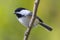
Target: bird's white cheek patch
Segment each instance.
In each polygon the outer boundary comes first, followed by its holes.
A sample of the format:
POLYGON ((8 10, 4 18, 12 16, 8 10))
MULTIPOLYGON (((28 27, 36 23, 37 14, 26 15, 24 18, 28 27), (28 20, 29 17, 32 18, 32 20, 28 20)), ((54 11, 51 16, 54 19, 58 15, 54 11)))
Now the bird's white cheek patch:
POLYGON ((28 10, 23 10, 19 12, 21 13, 19 14, 26 15, 27 15, 31 12, 28 10))

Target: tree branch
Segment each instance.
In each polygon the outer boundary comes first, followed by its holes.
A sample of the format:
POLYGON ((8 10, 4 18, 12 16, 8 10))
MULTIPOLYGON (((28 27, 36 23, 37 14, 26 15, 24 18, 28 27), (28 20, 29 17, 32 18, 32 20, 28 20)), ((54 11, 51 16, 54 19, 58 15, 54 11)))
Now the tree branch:
POLYGON ((32 27, 36 17, 37 10, 40 0, 35 0, 34 4, 32 17, 30 23, 29 24, 29 28, 27 28, 27 29, 24 36, 24 40, 28 40, 29 35, 31 31, 32 27))

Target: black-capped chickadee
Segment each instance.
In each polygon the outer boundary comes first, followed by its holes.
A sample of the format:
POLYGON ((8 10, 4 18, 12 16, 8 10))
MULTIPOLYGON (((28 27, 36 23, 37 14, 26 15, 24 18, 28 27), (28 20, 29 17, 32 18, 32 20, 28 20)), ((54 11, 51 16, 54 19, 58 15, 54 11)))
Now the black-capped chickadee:
MULTIPOLYGON (((15 13, 19 22, 22 22, 20 23, 27 27, 29 27, 29 23, 32 16, 32 12, 24 8, 17 8, 15 11, 15 13)), ((50 31, 52 31, 52 28, 44 23, 37 15, 35 21, 33 25, 34 27, 39 24, 45 28, 50 31)))

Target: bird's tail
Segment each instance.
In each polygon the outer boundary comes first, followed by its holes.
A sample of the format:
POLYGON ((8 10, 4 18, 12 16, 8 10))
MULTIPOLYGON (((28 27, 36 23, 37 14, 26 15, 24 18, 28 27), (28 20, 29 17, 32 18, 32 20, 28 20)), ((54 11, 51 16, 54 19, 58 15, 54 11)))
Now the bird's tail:
POLYGON ((52 31, 52 28, 44 23, 40 22, 42 23, 38 23, 45 28, 50 31, 52 31))

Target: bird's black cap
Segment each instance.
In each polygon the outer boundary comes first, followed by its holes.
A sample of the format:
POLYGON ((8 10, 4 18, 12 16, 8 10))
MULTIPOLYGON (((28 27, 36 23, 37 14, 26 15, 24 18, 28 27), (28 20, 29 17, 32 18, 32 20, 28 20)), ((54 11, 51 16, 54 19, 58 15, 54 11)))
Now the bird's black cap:
POLYGON ((18 8, 14 11, 16 12, 20 12, 21 10, 25 10, 25 8, 18 8))

